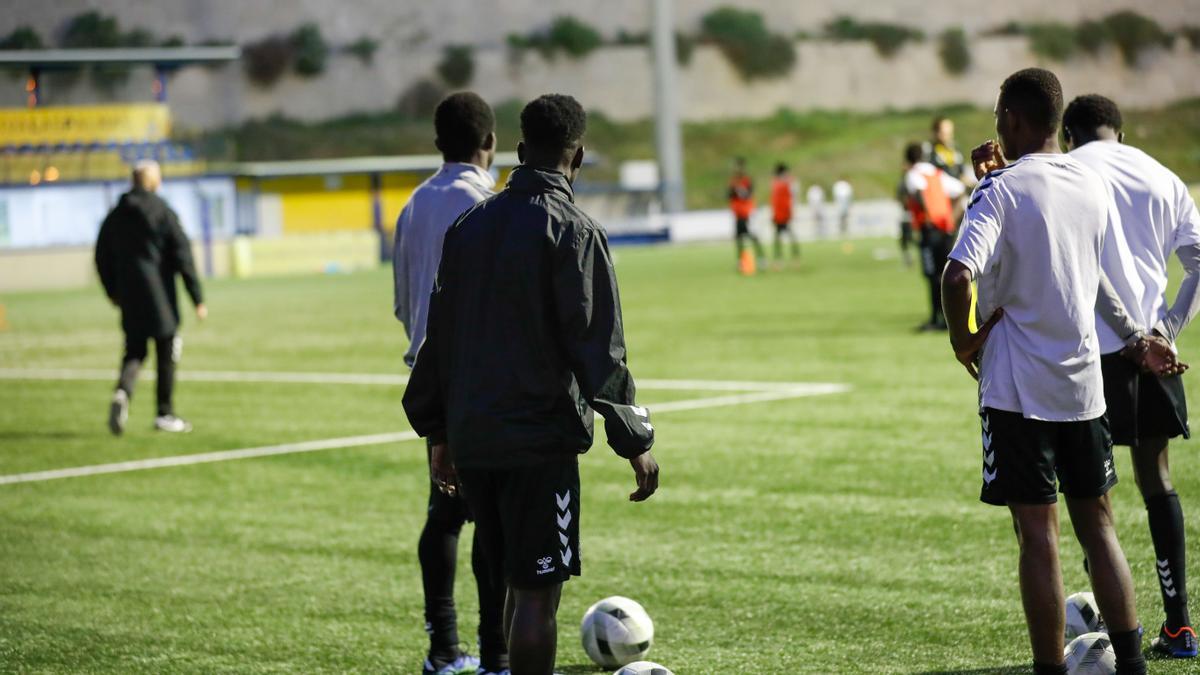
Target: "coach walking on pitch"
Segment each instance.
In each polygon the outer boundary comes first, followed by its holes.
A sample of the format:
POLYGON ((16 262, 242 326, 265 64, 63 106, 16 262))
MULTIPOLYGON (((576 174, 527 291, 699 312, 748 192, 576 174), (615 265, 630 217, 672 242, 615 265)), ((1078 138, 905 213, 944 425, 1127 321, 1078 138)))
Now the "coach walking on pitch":
POLYGON ((119 379, 110 405, 109 428, 118 435, 124 431, 130 402, 142 362, 147 357, 147 341, 154 340, 157 363, 157 412, 154 429, 170 432, 186 432, 192 429, 190 424, 174 415, 172 403, 175 365, 180 356, 181 342, 178 336, 179 317, 175 276, 181 276, 199 319, 203 320, 207 314, 188 239, 181 227, 177 215, 156 192, 161 184, 161 170, 155 161, 142 161, 137 164, 132 175, 132 189, 123 195, 101 225, 95 251, 95 263, 104 290, 114 305, 120 308, 125 347, 119 379))

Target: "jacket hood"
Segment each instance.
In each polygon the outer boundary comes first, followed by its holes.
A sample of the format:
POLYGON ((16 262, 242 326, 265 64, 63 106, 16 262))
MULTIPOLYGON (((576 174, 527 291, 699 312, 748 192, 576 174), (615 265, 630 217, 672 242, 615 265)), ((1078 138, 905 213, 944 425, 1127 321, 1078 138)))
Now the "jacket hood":
POLYGON ((511 173, 507 184, 508 188, 523 192, 540 193, 557 193, 573 203, 573 189, 565 174, 557 171, 521 165, 515 168, 511 173))

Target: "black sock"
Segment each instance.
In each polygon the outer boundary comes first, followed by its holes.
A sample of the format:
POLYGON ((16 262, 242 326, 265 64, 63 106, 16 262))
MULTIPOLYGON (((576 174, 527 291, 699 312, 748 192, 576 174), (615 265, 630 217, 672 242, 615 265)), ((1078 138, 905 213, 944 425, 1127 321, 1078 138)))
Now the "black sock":
POLYGON ((503 631, 504 609, 506 590, 502 570, 485 551, 482 539, 476 526, 472 546, 472 566, 477 585, 480 609, 479 616, 479 653, 482 667, 488 672, 501 672, 509 667, 507 644, 503 631))
POLYGON ((419 539, 418 552, 425 597, 425 609, 426 629, 430 637, 430 652, 432 656, 453 658, 459 651, 459 639, 454 598, 454 584, 457 554, 457 545, 461 525, 431 516, 427 521, 419 539))
POLYGON ((1069 672, 1065 664, 1047 664, 1034 662, 1033 667, 1034 671, 1034 675, 1067 675, 1069 672))
POLYGON ((1138 628, 1124 633, 1110 632, 1109 638, 1116 656, 1116 671, 1118 675, 1145 675, 1147 667, 1141 648, 1141 636, 1138 628))
POLYGON ((1145 500, 1156 558, 1155 568, 1160 584, 1160 589, 1169 630, 1175 631, 1190 624, 1187 605, 1186 580, 1186 555, 1184 518, 1178 495, 1173 491, 1145 500))

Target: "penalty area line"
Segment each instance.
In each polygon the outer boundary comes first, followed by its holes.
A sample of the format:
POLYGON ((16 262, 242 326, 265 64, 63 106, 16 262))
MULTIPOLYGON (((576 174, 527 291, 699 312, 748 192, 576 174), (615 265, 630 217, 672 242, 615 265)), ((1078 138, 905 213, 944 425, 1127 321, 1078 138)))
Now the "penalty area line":
MULTIPOLYGON (((376 445, 415 440, 420 438, 414 431, 406 431, 299 442, 261 447, 163 457, 6 475, 0 475, 0 485, 35 482, 210 463, 376 445)), ((646 405, 655 414, 685 411, 843 393, 851 389, 849 385, 834 383, 796 383, 786 390, 766 391, 675 401, 646 405)))

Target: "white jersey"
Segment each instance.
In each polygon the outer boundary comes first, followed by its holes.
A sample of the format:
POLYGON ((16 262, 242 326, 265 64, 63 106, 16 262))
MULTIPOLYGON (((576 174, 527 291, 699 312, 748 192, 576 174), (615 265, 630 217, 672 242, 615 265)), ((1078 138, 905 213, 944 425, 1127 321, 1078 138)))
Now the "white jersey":
POLYGON ((411 342, 403 359, 410 366, 414 363, 417 352, 424 340, 429 300, 440 263, 443 240, 446 232, 463 212, 491 195, 496 182, 489 172, 471 163, 444 163, 439 171, 417 187, 397 220, 393 253, 394 293, 394 314, 403 324, 411 342))
POLYGON ((928 187, 928 179, 940 173, 943 190, 947 197, 953 200, 961 196, 965 191, 965 184, 958 179, 939 169, 929 162, 917 162, 905 173, 904 180, 905 189, 911 196, 922 192, 928 187))
POLYGON ((1055 422, 1082 421, 1097 418, 1105 412, 1095 307, 1101 278, 1100 256, 1110 219, 1110 197, 1105 183, 1098 175, 1067 154, 1030 154, 984 178, 971 196, 959 240, 949 257, 969 267, 978 283, 978 316, 985 321, 997 307, 1005 311, 984 345, 980 370, 980 406, 1021 413, 1026 418, 1055 422))
MULTIPOLYGON (((1070 155, 1097 172, 1112 189, 1118 217, 1106 242, 1102 262, 1104 270, 1130 316, 1140 328, 1150 330, 1166 316, 1167 265, 1170 255, 1180 248, 1200 244, 1200 214, 1187 188, 1176 175, 1139 149, 1113 141, 1092 141, 1072 151, 1070 155)), ((1124 347, 1122 339, 1101 320, 1098 325, 1101 352, 1106 354, 1118 351, 1124 347)))
POLYGON ((847 181, 843 180, 839 180, 832 185, 832 195, 834 200, 841 209, 845 209, 849 207, 853 197, 853 189, 851 184, 847 181))
POLYGON ((825 197, 824 190, 820 185, 814 184, 808 188, 806 196, 810 206, 814 207, 818 207, 823 204, 825 197))

